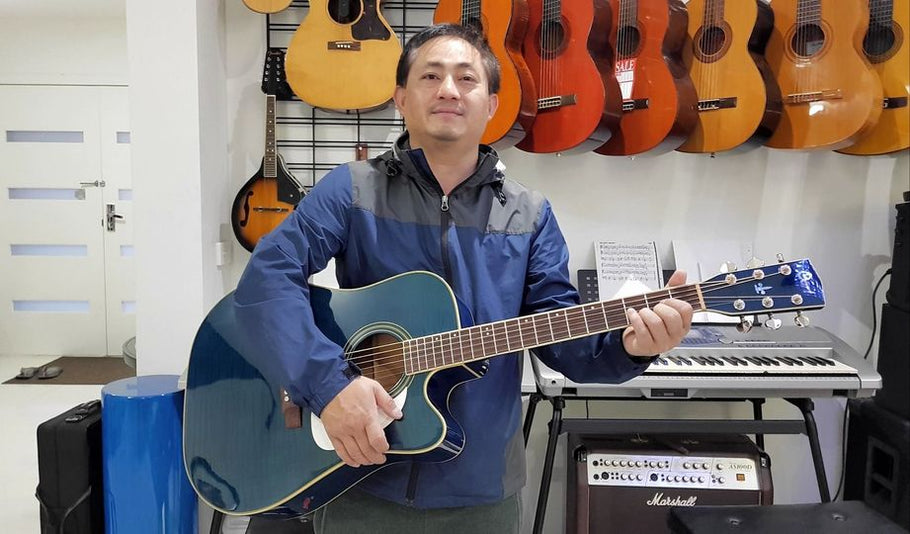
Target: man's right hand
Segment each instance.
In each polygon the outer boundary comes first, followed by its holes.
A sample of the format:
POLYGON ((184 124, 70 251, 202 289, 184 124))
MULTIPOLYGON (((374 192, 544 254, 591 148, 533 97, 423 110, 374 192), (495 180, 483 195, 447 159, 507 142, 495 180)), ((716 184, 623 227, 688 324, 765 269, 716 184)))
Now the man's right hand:
POLYGON ((380 422, 380 411, 395 419, 400 419, 402 415, 394 400, 377 381, 361 376, 356 378, 330 401, 323 410, 320 416, 327 434, 340 458, 347 464, 353 467, 384 463, 389 446, 380 422))

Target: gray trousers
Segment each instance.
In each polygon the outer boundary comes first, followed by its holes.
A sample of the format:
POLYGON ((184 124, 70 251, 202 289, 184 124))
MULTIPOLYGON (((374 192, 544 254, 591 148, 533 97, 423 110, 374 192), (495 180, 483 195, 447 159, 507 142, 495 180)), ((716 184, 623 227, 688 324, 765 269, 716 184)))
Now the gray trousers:
POLYGON ((469 532, 473 534, 519 534, 521 518, 519 495, 510 496, 499 503, 466 507, 423 510, 404 506, 377 498, 354 487, 316 512, 313 520, 316 534, 432 534, 469 532))

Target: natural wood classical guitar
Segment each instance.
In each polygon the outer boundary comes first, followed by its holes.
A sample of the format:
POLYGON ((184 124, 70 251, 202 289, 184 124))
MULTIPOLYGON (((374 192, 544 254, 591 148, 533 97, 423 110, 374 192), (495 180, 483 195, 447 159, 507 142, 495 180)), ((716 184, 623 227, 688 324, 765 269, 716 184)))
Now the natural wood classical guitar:
POLYGON ((481 142, 501 149, 513 146, 525 136, 525 128, 533 122, 536 111, 536 95, 533 79, 521 52, 521 45, 528 28, 528 6, 525 0, 439 0, 434 15, 434 23, 450 22, 475 27, 483 33, 500 64, 502 74, 499 92, 499 107, 488 123, 481 142))
POLYGON ((246 7, 253 11, 264 14, 268 14, 277 13, 289 7, 293 0, 242 0, 246 7))
POLYGON ((310 0, 308 13, 294 34, 287 51, 286 71, 289 84, 300 99, 315 107, 338 110, 366 110, 383 106, 392 98, 395 87, 395 69, 402 49, 398 38, 380 12, 380 0, 310 0))
POLYGON ((910 98, 910 49, 908 45, 906 32, 910 30, 910 0, 869 0, 870 24, 863 42, 863 51, 882 83, 884 99, 883 109, 878 124, 857 143, 839 151, 846 154, 867 155, 888 153, 910 148, 910 108, 907 103, 910 98))
POLYGON ((523 53, 534 80, 537 91, 537 115, 532 126, 517 147, 528 152, 543 153, 575 153, 589 151, 605 143, 617 127, 621 114, 621 96, 618 84, 612 74, 613 65, 607 30, 611 19, 611 10, 606 0, 583 1, 575 0, 529 0, 530 29, 525 39, 523 53))
POLYGON ((686 39, 688 17, 685 5, 679 0, 610 0, 614 19, 610 31, 610 44, 615 53, 614 72, 621 89, 623 114, 618 128, 608 142, 595 151, 601 154, 610 155, 659 154, 673 150, 686 140, 694 128, 697 120, 697 94, 681 59, 681 51, 686 39))
POLYGON ((282 49, 270 49, 267 54, 263 79, 263 88, 266 92, 265 153, 259 169, 244 185, 237 194, 232 205, 231 218, 233 231, 239 243, 248 251, 252 251, 260 238, 272 231, 290 214, 303 195, 303 188, 286 167, 283 159, 276 149, 275 124, 277 96, 287 90, 282 67, 284 55, 282 49))
POLYGON ((780 86, 784 105, 780 124, 766 144, 770 147, 790 149, 840 149, 854 144, 875 126, 882 112, 882 85, 863 53, 863 41, 869 22, 869 11, 865 0, 774 0, 771 5, 775 15, 775 29, 769 41, 766 56, 780 86))
POLYGON ((712 153, 733 149, 749 141, 765 140, 777 125, 781 106, 778 88, 762 55, 773 25, 773 13, 765 2, 760 0, 690 0, 688 4, 689 16, 688 40, 683 50, 683 58, 698 95, 698 120, 694 130, 688 139, 678 150, 693 153, 712 153))

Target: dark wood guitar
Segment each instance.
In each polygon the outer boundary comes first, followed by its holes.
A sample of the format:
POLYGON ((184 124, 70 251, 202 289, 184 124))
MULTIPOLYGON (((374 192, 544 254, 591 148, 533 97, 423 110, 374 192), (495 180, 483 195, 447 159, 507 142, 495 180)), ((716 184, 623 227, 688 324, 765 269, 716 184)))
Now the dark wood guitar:
POLYGON ((854 144, 875 126, 882 112, 883 94, 881 82, 863 53, 863 40, 869 24, 869 11, 865 0, 774 0, 771 5, 775 16, 774 29, 765 54, 781 89, 784 104, 781 121, 766 145, 773 148, 796 149, 842 149, 854 144))
POLYGON ((499 107, 488 123, 481 142, 500 149, 513 146, 525 136, 525 128, 530 126, 536 114, 536 93, 533 79, 521 52, 521 46, 528 29, 528 6, 525 0, 439 0, 434 15, 434 23, 450 22, 477 28, 484 34, 501 67, 501 81, 498 95, 499 107))
POLYGON ((404 415, 403 419, 382 421, 390 448, 385 464, 350 467, 339 460, 320 419, 309 410, 284 401, 283 385, 270 383, 247 360, 259 341, 246 336, 247 327, 235 317, 232 294, 227 296, 206 316, 194 340, 188 366, 184 410, 183 460, 191 484, 204 503, 229 515, 248 515, 278 508, 306 514, 320 508, 369 475, 389 465, 404 462, 443 462, 458 456, 469 438, 448 410, 448 398, 457 386, 484 376, 488 358, 628 326, 626 309, 647 307, 670 297, 688 301, 695 310, 709 310, 733 316, 822 308, 825 303, 822 285, 808 259, 718 275, 701 283, 673 287, 642 295, 582 305, 475 326, 460 322, 469 319, 460 313, 454 293, 442 278, 429 272, 410 272, 358 289, 329 289, 310 285, 313 316, 319 330, 368 376, 379 382, 393 396, 404 415))
POLYGON ((882 83, 884 98, 883 110, 877 125, 855 144, 839 151, 846 154, 863 155, 885 154, 906 149, 910 146, 910 108, 907 103, 910 98, 910 50, 906 32, 910 30, 910 0, 869 0, 870 18, 869 28, 863 41, 863 51, 882 83))
POLYGON ((698 117, 695 129, 678 150, 691 153, 713 153, 733 149, 748 142, 752 145, 766 140, 779 122, 781 106, 780 92, 763 55, 773 25, 774 15, 767 3, 762 0, 738 0, 732 3, 721 0, 690 0, 688 4, 689 16, 688 40, 683 49, 683 58, 698 95, 698 117))
POLYGON ((621 88, 623 114, 618 128, 608 142, 595 151, 601 154, 610 155, 659 154, 674 150, 688 138, 695 126, 697 118, 697 95, 681 57, 688 27, 688 17, 685 5, 679 0, 640 1, 636 0, 610 0, 614 18, 609 37, 611 46, 615 52, 614 74, 621 88))
POLYGON ((369 110, 384 106, 392 98, 395 87, 395 69, 402 49, 399 39, 380 12, 380 0, 310 0, 307 14, 294 34, 287 50, 287 75, 290 86, 300 99, 314 107, 336 110, 369 110))
POLYGON ((284 52, 280 49, 270 49, 267 54, 263 78, 263 88, 266 93, 266 105, 265 152, 260 168, 243 186, 234 199, 231 215, 232 227, 236 238, 246 250, 252 251, 259 239, 271 231, 287 217, 301 199, 304 193, 301 185, 286 167, 283 159, 276 149, 275 132, 275 119, 277 95, 290 92, 286 85, 283 69, 284 52))
POLYGON ((607 142, 617 127, 621 116, 621 92, 613 74, 613 60, 607 32, 612 17, 610 7, 606 0, 583 1, 529 0, 530 29, 525 39, 523 53, 534 80, 537 91, 537 114, 524 139, 516 145, 519 149, 536 153, 576 153, 590 151, 607 142))

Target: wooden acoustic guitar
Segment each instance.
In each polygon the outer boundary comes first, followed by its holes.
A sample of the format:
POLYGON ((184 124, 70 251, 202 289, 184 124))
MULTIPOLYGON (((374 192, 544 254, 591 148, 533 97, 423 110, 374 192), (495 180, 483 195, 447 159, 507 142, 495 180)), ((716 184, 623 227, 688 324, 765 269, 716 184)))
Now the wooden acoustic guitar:
POLYGON ((865 0, 774 0, 771 5, 775 16, 775 29, 769 41, 766 56, 780 86, 784 105, 780 123, 766 144, 770 147, 788 149, 841 149, 854 144, 875 126, 882 112, 883 95, 881 82, 862 52, 864 37, 869 24, 869 11, 865 0))
POLYGON ((289 7, 293 0, 243 0, 244 5, 251 10, 258 13, 267 14, 277 13, 289 7))
POLYGON ((688 27, 688 17, 685 5, 679 0, 640 1, 636 0, 610 0, 614 19, 610 32, 610 43, 615 53, 614 72, 621 89, 623 114, 618 128, 607 143, 596 149, 597 153, 608 155, 661 154, 677 148, 689 137, 697 121, 697 94, 682 61, 681 53, 688 27))
POLYGON ((522 141, 516 145, 521 150, 537 153, 577 153, 590 151, 606 143, 618 126, 621 114, 621 92, 613 74, 613 60, 607 32, 612 17, 610 7, 606 0, 583 1, 541 0, 528 0, 530 27, 524 42, 523 54, 533 77, 537 93, 537 113, 533 124, 522 141))
POLYGON ((525 128, 530 126, 536 113, 536 95, 533 79, 521 52, 521 46, 528 27, 528 8, 526 0, 439 0, 434 15, 434 23, 448 22, 474 27, 484 34, 501 67, 501 81, 498 95, 499 107, 488 123, 481 142, 500 149, 513 146, 525 136, 525 128))
POLYGON ((380 12, 380 0, 310 0, 308 13, 294 34, 287 51, 286 71, 290 86, 300 99, 314 107, 336 110, 370 110, 386 105, 394 94, 396 65, 402 50, 399 39, 380 12))
POLYGON ((276 149, 275 130, 276 103, 278 95, 290 94, 284 78, 283 65, 284 53, 281 49, 273 48, 268 51, 265 63, 263 79, 263 89, 266 93, 265 152, 260 168, 244 185, 237 194, 233 202, 231 215, 232 227, 236 238, 246 250, 252 251, 260 238, 273 230, 289 215, 304 194, 304 189, 286 167, 283 159, 276 149))
POLYGON ((677 150, 690 153, 714 153, 733 149, 746 143, 753 144, 765 141, 779 122, 781 106, 779 90, 762 54, 773 26, 773 13, 766 3, 760 0, 689 0, 689 22, 687 43, 683 50, 683 58, 698 95, 698 117, 695 130, 677 150))
POLYGON ((248 359, 260 342, 246 334, 248 328, 236 316, 231 293, 211 310, 199 328, 190 355, 185 396, 183 454, 189 481, 204 503, 228 515, 248 515, 266 511, 308 513, 317 510, 366 477, 387 466, 404 462, 443 462, 457 457, 469 438, 449 411, 448 400, 456 386, 482 377, 488 366, 486 359, 628 326, 627 308, 641 309, 671 297, 689 302, 695 310, 709 310, 733 316, 822 308, 825 304, 822 283, 807 259, 723 274, 703 282, 668 288, 647 294, 582 305, 473 326, 443 278, 428 272, 410 272, 358 289, 329 289, 310 285, 310 298, 316 325, 364 374, 380 383, 396 401, 405 417, 383 422, 389 446, 386 463, 355 468, 341 462, 319 418, 308 409, 286 401, 282 384, 269 383, 248 359))
POLYGON ((910 50, 905 32, 910 31, 910 0, 869 0, 870 24, 863 42, 863 51, 882 83, 884 99, 883 109, 878 124, 857 143, 839 151, 846 154, 869 155, 891 153, 910 147, 910 108, 907 103, 910 98, 910 50))

